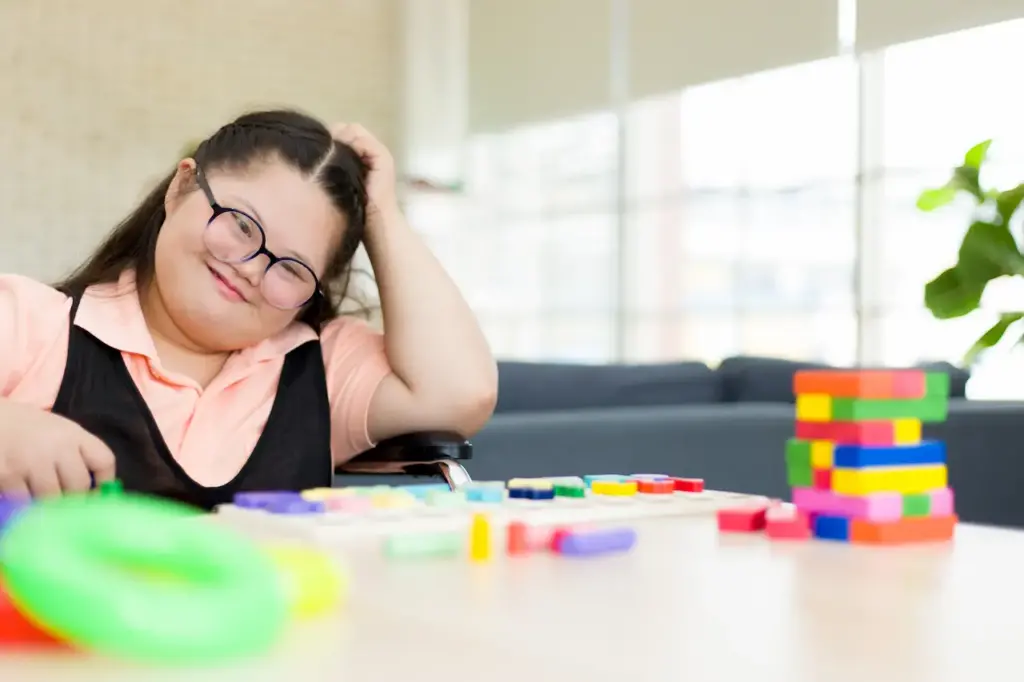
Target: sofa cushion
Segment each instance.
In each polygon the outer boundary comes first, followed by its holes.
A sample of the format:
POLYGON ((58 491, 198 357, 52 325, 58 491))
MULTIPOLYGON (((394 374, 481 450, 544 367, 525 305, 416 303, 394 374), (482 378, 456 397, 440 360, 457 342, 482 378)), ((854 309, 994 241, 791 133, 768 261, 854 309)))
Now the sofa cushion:
POLYGON ((708 366, 698 362, 639 365, 592 365, 518 362, 499 362, 499 394, 496 412, 512 412, 636 406, 671 405, 720 402, 722 397, 720 379, 708 366))
MULTIPOLYGON (((723 399, 728 402, 779 402, 794 403, 793 376, 797 371, 807 369, 829 369, 828 365, 817 363, 751 356, 740 356, 724 359, 717 369, 722 381, 723 399)), ((968 372, 947 362, 932 362, 918 364, 913 368, 933 372, 944 372, 950 376, 950 397, 965 397, 966 384, 970 376, 968 372)))
POLYGON ((807 369, 822 369, 828 367, 824 364, 754 356, 738 356, 727 358, 721 362, 717 369, 722 381, 723 399, 728 402, 758 402, 795 403, 793 392, 793 377, 796 371, 807 369))

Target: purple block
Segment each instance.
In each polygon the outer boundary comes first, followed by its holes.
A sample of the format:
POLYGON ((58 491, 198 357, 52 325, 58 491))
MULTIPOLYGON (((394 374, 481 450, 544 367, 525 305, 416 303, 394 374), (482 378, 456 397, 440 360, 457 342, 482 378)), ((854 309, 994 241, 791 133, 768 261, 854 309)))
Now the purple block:
POLYGON ((309 501, 299 497, 295 499, 281 499, 270 503, 263 508, 269 512, 276 514, 311 514, 322 513, 326 510, 324 503, 320 501, 309 501))
POLYGON ((642 473, 640 474, 633 474, 628 478, 636 480, 665 480, 669 478, 669 476, 662 474, 656 474, 642 473))
POLYGON ((236 506, 244 508, 257 509, 265 509, 269 505, 282 502, 286 500, 293 501, 297 500, 302 501, 301 495, 296 492, 284 491, 269 491, 267 492, 245 492, 236 494, 233 501, 236 506))
POLYGON ((28 505, 28 501, 17 499, 13 499, 0 497, 0 531, 6 526, 20 510, 28 505))
POLYGON ((637 538, 635 530, 628 528, 614 528, 610 529, 582 530, 572 531, 563 536, 560 541, 558 550, 560 554, 571 556, 592 556, 610 553, 627 551, 635 545, 637 538))

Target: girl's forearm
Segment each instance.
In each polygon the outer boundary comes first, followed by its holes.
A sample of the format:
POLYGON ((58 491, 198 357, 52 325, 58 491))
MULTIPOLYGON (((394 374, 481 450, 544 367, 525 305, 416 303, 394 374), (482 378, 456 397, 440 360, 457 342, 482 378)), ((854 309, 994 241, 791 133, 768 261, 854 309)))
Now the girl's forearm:
POLYGON ((493 410, 497 389, 497 373, 496 364, 484 335, 472 311, 455 284, 425 243, 410 227, 398 207, 372 213, 367 231, 366 246, 379 287, 384 323, 386 352, 393 372, 407 387, 417 403, 431 404, 435 410, 450 410, 454 414, 467 413, 467 419, 478 413, 485 421, 493 410))

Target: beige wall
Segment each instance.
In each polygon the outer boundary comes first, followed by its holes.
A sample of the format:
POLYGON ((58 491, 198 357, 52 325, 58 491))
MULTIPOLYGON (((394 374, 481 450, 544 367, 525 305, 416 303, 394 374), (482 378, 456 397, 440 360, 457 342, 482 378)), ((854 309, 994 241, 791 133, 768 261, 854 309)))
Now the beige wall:
POLYGON ((0 3, 0 271, 52 278, 74 265, 162 174, 172 167, 186 141, 204 136, 231 117, 248 108, 270 105, 299 107, 325 119, 359 120, 397 147, 400 127, 401 69, 399 6, 395 0, 19 0, 0 3))

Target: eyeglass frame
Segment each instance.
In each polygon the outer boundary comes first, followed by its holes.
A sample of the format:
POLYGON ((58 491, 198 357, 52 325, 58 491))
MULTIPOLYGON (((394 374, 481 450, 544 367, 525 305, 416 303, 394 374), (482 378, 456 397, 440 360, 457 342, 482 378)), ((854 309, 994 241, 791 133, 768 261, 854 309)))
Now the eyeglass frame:
POLYGON ((322 285, 319 278, 309 265, 298 259, 291 257, 279 257, 266 248, 266 233, 261 223, 252 216, 244 211, 223 206, 216 199, 202 169, 197 164, 195 168, 196 182, 205 196, 213 212, 212 216, 207 220, 206 231, 215 220, 222 215, 229 213, 239 214, 254 224, 259 231, 261 239, 259 248, 249 256, 239 261, 225 261, 214 255, 217 260, 227 263, 245 263, 253 260, 261 255, 266 255, 268 259, 268 264, 264 271, 264 275, 275 265, 280 262, 288 262, 297 264, 307 270, 313 278, 315 286, 313 293, 304 301, 290 309, 298 309, 303 307, 318 296, 323 296, 322 285))

